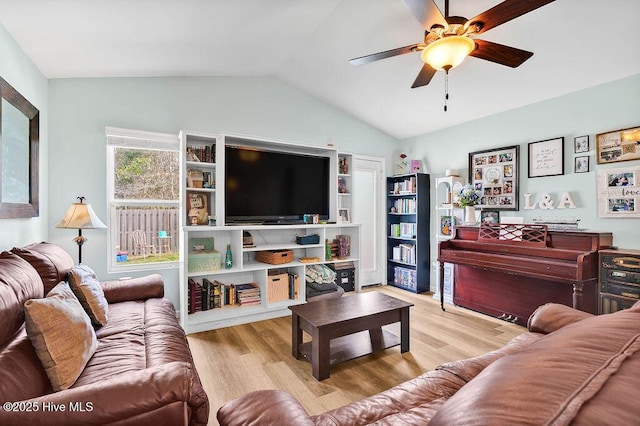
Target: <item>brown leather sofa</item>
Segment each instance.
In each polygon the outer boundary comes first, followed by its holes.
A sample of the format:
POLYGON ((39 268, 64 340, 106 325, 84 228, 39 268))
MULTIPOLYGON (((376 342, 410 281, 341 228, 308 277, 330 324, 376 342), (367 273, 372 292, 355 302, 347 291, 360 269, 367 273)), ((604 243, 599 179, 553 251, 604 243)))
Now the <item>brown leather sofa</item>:
POLYGON ((221 425, 262 424, 295 425, 427 425, 607 425, 640 424, 640 406, 637 402, 637 392, 640 387, 640 301, 633 308, 606 315, 596 316, 558 304, 547 304, 537 309, 528 320, 528 332, 517 337, 500 349, 475 358, 440 365, 436 369, 381 393, 339 408, 310 417, 296 399, 284 391, 266 390, 249 393, 227 403, 218 410, 217 417, 221 425))
POLYGON ((124 281, 101 283, 108 305, 108 322, 96 330, 97 348, 75 382, 67 389, 54 392, 46 372, 25 330, 25 302, 30 299, 43 298, 57 283, 66 279, 69 271, 74 265, 70 256, 60 247, 45 242, 0 253, 0 402, 4 403, 0 411, 0 425, 81 425, 98 424, 121 425, 204 425, 208 423, 209 404, 195 368, 185 335, 177 320, 172 302, 163 298, 164 290, 161 276, 156 274, 124 281))

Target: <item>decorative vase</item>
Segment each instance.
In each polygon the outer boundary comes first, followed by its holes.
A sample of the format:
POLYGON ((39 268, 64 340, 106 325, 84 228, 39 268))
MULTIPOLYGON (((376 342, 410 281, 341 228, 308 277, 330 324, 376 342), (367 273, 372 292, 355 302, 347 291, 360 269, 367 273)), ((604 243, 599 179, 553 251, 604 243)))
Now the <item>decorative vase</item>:
POLYGON ((467 225, 472 225, 476 224, 475 207, 476 206, 465 206, 464 209, 464 224, 467 225))
POLYGON ((232 259, 232 253, 230 244, 227 244, 227 246, 225 258, 225 268, 228 269, 232 268, 233 264, 232 259))

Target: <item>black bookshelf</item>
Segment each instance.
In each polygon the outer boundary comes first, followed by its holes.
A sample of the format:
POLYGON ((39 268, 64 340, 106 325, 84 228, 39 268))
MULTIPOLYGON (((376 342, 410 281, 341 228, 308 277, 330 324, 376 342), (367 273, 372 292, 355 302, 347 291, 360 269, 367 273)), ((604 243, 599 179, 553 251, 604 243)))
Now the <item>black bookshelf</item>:
POLYGON ((430 178, 428 174, 417 173, 391 176, 387 180, 387 284, 395 286, 416 293, 428 292, 430 288, 430 231, 429 227, 430 203, 430 178))

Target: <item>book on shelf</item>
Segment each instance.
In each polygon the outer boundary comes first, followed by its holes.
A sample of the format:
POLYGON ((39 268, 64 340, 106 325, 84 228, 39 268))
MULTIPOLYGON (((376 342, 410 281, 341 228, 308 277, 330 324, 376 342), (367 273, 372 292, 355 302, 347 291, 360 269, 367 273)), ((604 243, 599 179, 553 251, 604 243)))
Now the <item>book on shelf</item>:
POLYGON ((394 209, 396 213, 404 214, 409 213, 416 213, 416 209, 417 205, 416 200, 412 198, 401 198, 403 199, 398 199, 394 201, 394 209))
POLYGON ((221 308, 223 305, 222 293, 224 288, 224 284, 216 280, 214 280, 213 285, 213 291, 212 302, 213 308, 221 308))
POLYGON ((215 144, 210 145, 186 146, 187 157, 186 155, 187 161, 194 162, 198 162, 215 163, 216 159, 215 152, 215 144))
POLYGON ((407 243, 403 243, 393 248, 393 260, 400 261, 404 263, 411 264, 416 264, 416 245, 407 243))
POLYGON ((204 311, 212 309, 211 299, 213 292, 213 283, 206 278, 203 278, 202 287, 202 310, 204 311))
POLYGON ((299 288, 300 284, 299 283, 299 278, 297 274, 289 272, 288 274, 289 294, 289 299, 295 300, 298 299, 300 289, 299 288))
POLYGON ((417 225, 418 224, 414 223, 401 222, 397 224, 390 224, 390 236, 397 238, 415 238, 417 229, 417 225))
POLYGON ((393 183, 393 187, 392 194, 414 194, 416 191, 416 179, 413 175, 412 177, 405 179, 402 181, 398 181, 393 183))
POLYGON ((189 298, 188 309, 188 313, 191 314, 202 310, 202 285, 194 280, 191 277, 188 281, 188 290, 189 298))
POLYGON ((417 274, 416 270, 409 269, 401 267, 394 267, 394 284, 403 287, 411 289, 417 289, 417 274))
POLYGON ((251 283, 239 284, 235 286, 236 298, 238 303, 242 306, 252 305, 259 304, 261 300, 260 289, 256 283, 252 282, 251 283))

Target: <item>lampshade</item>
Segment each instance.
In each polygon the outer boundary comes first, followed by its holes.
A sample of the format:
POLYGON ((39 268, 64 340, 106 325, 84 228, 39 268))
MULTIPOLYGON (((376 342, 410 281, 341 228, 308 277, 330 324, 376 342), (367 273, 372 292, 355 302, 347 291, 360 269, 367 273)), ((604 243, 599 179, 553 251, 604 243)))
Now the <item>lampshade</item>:
POLYGON ((87 229, 106 228, 106 226, 97 216, 91 207, 91 205, 80 202, 81 203, 73 203, 69 208, 64 216, 54 227, 58 228, 87 229))
POLYGON ((422 60, 436 70, 442 70, 454 68, 460 64, 475 48, 475 43, 469 36, 446 36, 435 41, 427 45, 423 50, 421 54, 422 60))

